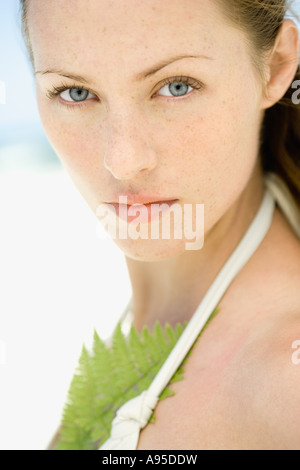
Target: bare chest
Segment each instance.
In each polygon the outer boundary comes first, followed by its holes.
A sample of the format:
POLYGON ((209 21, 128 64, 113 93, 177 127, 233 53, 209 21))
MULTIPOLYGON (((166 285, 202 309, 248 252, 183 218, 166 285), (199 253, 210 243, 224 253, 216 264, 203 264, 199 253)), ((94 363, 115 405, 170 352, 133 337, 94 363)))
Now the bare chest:
POLYGON ((244 419, 239 401, 240 389, 235 383, 234 370, 221 371, 218 365, 219 375, 214 369, 215 365, 211 362, 198 367, 186 366, 184 380, 173 384, 170 387, 176 394, 159 402, 155 411, 155 423, 149 424, 141 431, 138 449, 196 449, 219 448, 229 445, 234 445, 244 433, 243 426, 244 419))
POLYGON ((273 371, 267 370, 268 364, 264 362, 264 341, 252 341, 247 331, 239 331, 228 335, 226 344, 217 333, 212 330, 209 335, 200 337, 185 365, 184 379, 169 386, 176 394, 159 402, 155 411, 155 423, 148 424, 141 432, 137 449, 173 450, 212 449, 269 449, 275 446, 273 437, 268 432, 268 415, 273 413, 272 407, 265 403, 273 404, 271 396, 276 386, 276 382, 269 383, 273 371))
POLYGON ((287 448, 292 443, 288 432, 283 433, 283 422, 291 423, 295 412, 289 408, 289 398, 295 372, 291 359, 291 345, 299 335, 299 286, 300 281, 299 260, 299 242, 277 230, 268 241, 272 249, 265 251, 259 250, 238 278, 234 280, 221 302, 221 311, 199 338, 185 366, 184 379, 169 386, 176 394, 159 402, 155 412, 155 423, 147 425, 141 433, 137 449, 164 449, 168 450, 195 449, 272 449, 287 448), (283 253, 273 248, 278 245, 287 247, 283 253))

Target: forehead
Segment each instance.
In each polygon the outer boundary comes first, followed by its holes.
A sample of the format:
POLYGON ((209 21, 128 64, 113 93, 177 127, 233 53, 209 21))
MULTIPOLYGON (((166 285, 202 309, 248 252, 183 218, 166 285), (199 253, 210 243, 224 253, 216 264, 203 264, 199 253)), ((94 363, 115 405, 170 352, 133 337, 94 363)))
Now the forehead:
POLYGON ((54 66, 58 67, 74 63, 79 66, 95 68, 102 66, 107 68, 119 64, 121 70, 132 67, 138 71, 141 65, 152 64, 160 57, 185 53, 196 53, 224 57, 224 50, 232 50, 240 47, 239 32, 227 26, 223 17, 214 0, 55 0, 48 0, 44 2, 37 0, 30 0, 28 16, 29 32, 35 61, 37 68, 54 66))

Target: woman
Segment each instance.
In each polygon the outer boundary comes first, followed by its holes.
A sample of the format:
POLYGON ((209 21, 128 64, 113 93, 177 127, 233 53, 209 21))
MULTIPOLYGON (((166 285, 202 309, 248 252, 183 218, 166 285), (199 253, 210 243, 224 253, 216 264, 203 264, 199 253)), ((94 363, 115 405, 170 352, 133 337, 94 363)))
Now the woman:
MULTIPOLYGON (((273 179, 273 195, 281 188, 288 191, 288 197, 278 196, 290 209, 265 205, 247 243, 259 233, 257 244, 216 301, 219 311, 195 345, 186 365, 184 380, 172 385, 174 396, 149 406, 155 407, 155 423, 139 425, 133 449, 300 449, 300 365, 291 360, 295 341, 300 340, 300 247, 299 238, 300 178, 299 150, 300 136, 300 113, 297 93, 299 34, 294 21, 284 18, 287 5, 284 0, 217 0, 208 2, 201 0, 129 1, 83 0, 41 2, 37 0, 22 1, 24 30, 34 69, 40 115, 49 140, 83 196, 95 213, 105 204, 116 211, 116 224, 121 225, 121 207, 130 217, 129 204, 144 205, 147 229, 162 221, 149 214, 153 203, 165 202, 170 209, 174 202, 184 215, 188 205, 204 207, 204 244, 196 249, 187 249, 188 238, 184 230, 181 237, 116 238, 116 243, 125 254, 132 287, 131 311, 135 328, 140 332, 145 324, 151 329, 157 319, 163 324, 190 321, 221 269, 237 248, 263 206, 267 171, 278 175, 280 180, 273 179), (127 197, 128 206, 122 206, 120 196, 127 197), (262 224, 270 216, 270 224, 263 229, 262 224)), ((109 441, 107 448, 122 448, 122 444, 109 441)), ((195 212, 187 219, 198 227, 195 212)))

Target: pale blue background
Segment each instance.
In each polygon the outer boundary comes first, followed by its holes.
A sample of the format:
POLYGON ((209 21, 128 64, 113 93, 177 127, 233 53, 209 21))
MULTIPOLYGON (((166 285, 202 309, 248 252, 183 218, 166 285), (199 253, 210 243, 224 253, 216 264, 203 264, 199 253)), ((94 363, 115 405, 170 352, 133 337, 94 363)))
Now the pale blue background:
POLYGON ((0 104, 0 172, 13 167, 39 166, 51 163, 58 165, 58 160, 47 142, 39 119, 34 90, 33 76, 29 63, 26 50, 20 30, 19 0, 0 0, 0 79, 5 83, 6 91, 6 105, 0 104), (13 152, 8 149, 7 145, 13 145, 13 152))

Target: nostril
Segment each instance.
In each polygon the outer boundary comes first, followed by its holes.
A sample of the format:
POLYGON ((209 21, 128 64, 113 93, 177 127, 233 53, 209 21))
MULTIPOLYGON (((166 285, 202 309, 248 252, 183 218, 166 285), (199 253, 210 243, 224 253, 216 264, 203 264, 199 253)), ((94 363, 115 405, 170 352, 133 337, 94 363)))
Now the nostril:
POLYGON ((115 154, 114 156, 112 153, 108 156, 104 158, 104 167, 117 179, 134 179, 141 173, 145 174, 145 172, 150 173, 157 165, 157 160, 155 154, 151 152, 151 154, 145 154, 145 151, 143 157, 140 157, 141 153, 135 155, 122 152, 122 156, 115 154))

